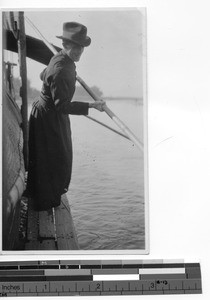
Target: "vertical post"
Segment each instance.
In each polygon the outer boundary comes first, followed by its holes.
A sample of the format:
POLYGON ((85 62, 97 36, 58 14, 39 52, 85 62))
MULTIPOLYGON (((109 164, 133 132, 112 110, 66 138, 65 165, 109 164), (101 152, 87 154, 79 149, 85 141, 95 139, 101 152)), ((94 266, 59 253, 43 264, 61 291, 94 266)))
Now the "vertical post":
POLYGON ((24 160, 26 171, 28 167, 28 113, 27 92, 27 77, 26 56, 26 42, 25 31, 24 16, 24 12, 19 12, 18 15, 18 30, 19 28, 18 45, 19 60, 20 70, 20 75, 22 83, 21 89, 20 91, 20 95, 22 99, 21 112, 22 116, 23 128, 22 126, 23 132, 23 139, 24 141, 23 146, 23 150, 24 160))

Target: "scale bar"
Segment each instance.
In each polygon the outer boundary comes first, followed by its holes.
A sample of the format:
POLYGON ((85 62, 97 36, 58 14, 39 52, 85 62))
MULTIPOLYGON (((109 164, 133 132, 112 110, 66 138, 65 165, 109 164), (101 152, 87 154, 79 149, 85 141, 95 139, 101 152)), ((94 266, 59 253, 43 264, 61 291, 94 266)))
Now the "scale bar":
POLYGON ((200 263, 184 263, 180 261, 175 262, 171 261, 163 261, 162 265, 159 259, 155 265, 155 260, 136 261, 132 260, 122 261, 113 260, 107 261, 60 261, 15 262, 0 262, 0 296, 4 297, 43 296, 82 296, 105 295, 142 295, 175 294, 202 294, 200 263))

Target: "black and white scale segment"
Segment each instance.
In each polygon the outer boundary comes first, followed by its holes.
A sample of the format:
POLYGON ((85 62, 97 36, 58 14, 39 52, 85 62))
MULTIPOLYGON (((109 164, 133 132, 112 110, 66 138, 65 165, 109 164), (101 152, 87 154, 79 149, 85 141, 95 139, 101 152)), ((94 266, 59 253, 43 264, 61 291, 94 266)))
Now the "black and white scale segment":
POLYGON ((77 260, 50 260, 48 261, 8 261, 0 262, 0 297, 15 296, 15 297, 32 296, 74 296, 125 295, 144 295, 173 294, 198 294, 202 293, 201 280, 201 271, 199 263, 184 263, 183 261, 171 260, 77 260))

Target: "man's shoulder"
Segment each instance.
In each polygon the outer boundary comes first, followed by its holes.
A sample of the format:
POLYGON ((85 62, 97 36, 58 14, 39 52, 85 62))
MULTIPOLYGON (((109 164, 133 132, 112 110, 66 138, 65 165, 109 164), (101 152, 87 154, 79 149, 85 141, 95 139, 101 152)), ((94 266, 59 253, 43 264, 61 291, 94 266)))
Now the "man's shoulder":
POLYGON ((51 61, 50 62, 49 67, 52 68, 58 72, 64 71, 65 73, 65 69, 67 71, 71 69, 75 69, 75 65, 73 61, 72 60, 68 58, 69 57, 61 52, 59 52, 59 53, 52 57, 51 61))
POLYGON ((59 52, 51 58, 50 64, 51 63, 61 64, 65 65, 67 64, 71 64, 74 62, 70 59, 69 58, 69 57, 61 51, 59 52))

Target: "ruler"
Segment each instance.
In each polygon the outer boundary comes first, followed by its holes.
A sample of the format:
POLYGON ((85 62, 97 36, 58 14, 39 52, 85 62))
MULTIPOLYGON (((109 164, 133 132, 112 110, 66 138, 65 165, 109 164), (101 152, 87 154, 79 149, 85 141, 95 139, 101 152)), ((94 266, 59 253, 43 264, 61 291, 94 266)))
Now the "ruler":
POLYGON ((202 294, 201 279, 201 271, 199 263, 187 263, 168 260, 61 260, 48 260, 46 261, 8 261, 0 262, 0 297, 44 296, 75 296, 126 295, 147 295, 170 294, 202 294))

